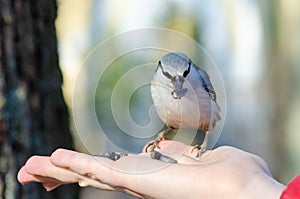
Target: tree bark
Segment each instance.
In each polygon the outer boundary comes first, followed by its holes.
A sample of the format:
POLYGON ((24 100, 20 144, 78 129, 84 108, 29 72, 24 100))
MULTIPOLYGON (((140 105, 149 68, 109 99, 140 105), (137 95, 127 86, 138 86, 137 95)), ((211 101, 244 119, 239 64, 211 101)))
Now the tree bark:
POLYGON ((64 100, 61 88, 62 82, 62 75, 58 65, 57 41, 54 23, 57 14, 56 1, 50 0, 0 0, 0 111, 0 198, 57 198, 76 198, 77 192, 77 188, 73 186, 63 186, 51 192, 46 192, 40 184, 31 184, 22 186, 17 182, 16 177, 17 172, 20 168, 30 156, 35 154, 44 155, 48 155, 59 147, 72 149, 72 139, 69 127, 69 117, 67 107, 64 100))

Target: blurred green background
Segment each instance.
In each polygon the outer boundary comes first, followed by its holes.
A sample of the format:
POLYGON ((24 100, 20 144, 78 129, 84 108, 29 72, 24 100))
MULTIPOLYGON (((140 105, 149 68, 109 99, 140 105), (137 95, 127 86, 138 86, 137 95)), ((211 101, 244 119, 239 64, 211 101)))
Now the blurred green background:
MULTIPOLYGON (((76 80, 82 62, 91 49, 100 42, 113 35, 138 28, 151 27, 169 28, 183 33, 191 37, 201 44, 208 52, 217 65, 225 84, 227 99, 227 109, 225 123, 222 134, 216 146, 223 145, 231 145, 258 155, 267 161, 275 178, 286 184, 295 175, 300 173, 300 109, 300 11, 300 0, 272 0, 267 1, 249 0, 230 0, 226 1, 208 0, 176 0, 170 1, 148 0, 109 0, 58 0, 58 17, 56 23, 59 42, 60 63, 64 76, 64 94, 71 110, 72 107, 72 96, 76 80)), ((96 92, 96 104, 103 104, 95 108, 104 114, 97 117, 108 127, 115 128, 111 120, 105 117, 105 109, 110 105, 105 103, 109 100, 110 93, 119 77, 128 70, 123 66, 135 64, 133 60, 125 61, 114 68, 102 81, 101 92, 96 92)), ((138 110, 145 110, 151 101, 149 93, 142 89, 132 99, 130 103, 133 108, 133 118, 142 118, 138 110)), ((123 194, 102 192, 86 188, 81 192, 82 198, 92 198, 94 194, 103 194, 108 198, 131 198, 123 194)), ((144 143, 129 144, 126 139, 120 138, 120 143, 127 146, 133 151, 138 151, 144 143)), ((85 151, 74 127, 78 150, 85 151)), ((117 51, 118 44, 107 50, 113 53, 117 51)), ((139 123, 144 124, 149 118, 145 117, 139 123)))

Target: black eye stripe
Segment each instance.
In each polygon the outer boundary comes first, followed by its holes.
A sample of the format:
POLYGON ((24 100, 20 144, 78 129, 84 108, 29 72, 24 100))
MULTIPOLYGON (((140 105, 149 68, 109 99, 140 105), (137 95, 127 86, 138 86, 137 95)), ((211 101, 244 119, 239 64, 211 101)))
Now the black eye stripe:
POLYGON ((165 76, 169 79, 172 79, 172 75, 171 75, 167 72, 163 70, 163 68, 161 64, 161 61, 159 61, 158 64, 157 70, 159 66, 160 67, 164 76, 165 76))
POLYGON ((189 74, 191 66, 191 62, 189 62, 189 64, 188 69, 184 71, 183 76, 184 78, 189 74))

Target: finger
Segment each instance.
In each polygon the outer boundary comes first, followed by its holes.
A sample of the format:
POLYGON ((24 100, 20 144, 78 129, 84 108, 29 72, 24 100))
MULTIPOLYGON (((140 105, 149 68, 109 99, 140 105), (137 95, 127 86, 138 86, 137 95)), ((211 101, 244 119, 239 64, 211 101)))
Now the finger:
POLYGON ((80 153, 73 151, 62 149, 58 149, 51 155, 51 159, 52 163, 56 165, 61 167, 68 168, 76 172, 82 176, 82 180, 80 181, 79 185, 83 187, 86 186, 90 186, 104 190, 115 190, 127 193, 140 198, 143 198, 143 195, 140 194, 123 186, 119 186, 118 181, 120 180, 116 177, 114 177, 114 173, 109 166, 109 163, 113 165, 114 161, 106 157, 96 156, 92 156, 80 153), (99 160, 99 159, 101 159, 101 164, 99 160))
POLYGON ((39 176, 29 174, 26 170, 25 167, 22 167, 19 171, 17 177, 18 181, 22 184, 24 185, 27 184, 34 182, 42 182, 45 189, 48 191, 52 190, 61 185, 61 183, 56 180, 52 178, 50 178, 39 176))
MULTIPOLYGON (((63 149, 59 149, 51 155, 51 159, 52 163, 60 167, 68 168, 84 176, 90 175, 104 183, 113 186, 124 186, 119 184, 119 178, 120 172, 125 173, 136 174, 140 174, 145 173, 154 172, 160 169, 165 168, 170 164, 157 160, 151 159, 149 153, 145 153, 137 155, 131 155, 125 156, 115 161, 106 158, 100 157, 96 157, 63 149)), ((194 165, 198 163, 196 160, 187 156, 179 154, 166 154, 178 159, 178 163, 185 164, 194 165)))
POLYGON ((49 169, 48 171, 49 165, 49 158, 43 157, 33 156, 33 157, 29 159, 25 165, 19 170, 17 177, 18 181, 23 184, 27 184, 33 182, 53 182, 57 183, 59 182, 57 179, 53 178, 54 174, 49 175, 49 169))
POLYGON ((36 176, 46 177, 47 178, 42 178, 40 179, 45 179, 50 178, 55 179, 60 182, 65 183, 73 183, 78 182, 78 176, 73 172, 69 170, 62 168, 56 166, 51 163, 50 158, 51 157, 41 156, 32 156, 26 163, 24 167, 25 167, 26 172, 31 175, 36 176))
MULTIPOLYGON (((91 186, 95 188, 103 190, 107 190, 112 191, 116 189, 106 184, 101 183, 99 180, 90 177, 84 176, 82 176, 78 174, 73 174, 78 176, 77 177, 76 180, 77 178, 76 184, 77 182, 79 186, 84 187, 91 186)), ((41 182, 46 190, 49 191, 53 190, 54 189, 63 184, 67 184, 70 182, 58 182, 57 179, 52 179, 48 177, 38 176, 33 176, 35 182, 41 182)))
POLYGON ((24 165, 19 171, 17 175, 17 178, 20 183, 24 185, 25 184, 27 184, 35 181, 32 180, 32 175, 28 174, 26 171, 24 165))
MULTIPOLYGON (((188 169, 184 166, 180 164, 170 164, 149 158, 149 154, 133 155, 129 155, 121 158, 116 161, 101 157, 96 157, 63 149, 59 149, 51 155, 51 162, 56 165, 62 167, 67 168, 82 175, 89 175, 103 183, 107 184, 113 187, 117 187, 124 191, 139 194, 137 195, 149 196, 159 198, 166 197, 171 194, 161 195, 160 190, 168 190, 175 179, 178 179, 182 178, 182 174, 187 175, 194 175, 193 173, 194 167, 188 167, 188 169)), ((179 188, 186 185, 184 180, 180 181, 178 189, 181 196, 187 193, 181 193, 179 188)), ((175 191, 171 196, 175 197, 175 191)), ((177 180, 175 184, 177 185, 177 180)))
MULTIPOLYGON (((27 184, 34 182, 42 182, 42 180, 41 180, 34 175, 28 173, 26 170, 25 166, 23 166, 19 171, 17 175, 17 178, 20 183, 24 185, 27 184)), ((44 180, 45 182, 48 181, 50 182, 50 178, 49 180, 44 180)))
POLYGON ((163 167, 169 165, 163 162, 154 160, 149 157, 149 154, 135 155, 130 155, 123 157, 116 161, 101 157, 97 157, 71 151, 62 149, 57 149, 51 156, 51 162, 55 165, 61 167, 68 168, 73 171, 85 176, 91 175, 100 180, 100 181, 113 186, 119 186, 118 181, 118 175, 122 172, 135 174, 140 173, 144 173, 156 170, 163 167))
POLYGON ((28 174, 32 176, 26 176, 32 181, 40 182, 44 183, 55 182, 61 184, 77 183, 81 186, 94 186, 94 187, 103 189, 108 190, 114 190, 109 186, 106 185, 94 179, 91 179, 94 177, 90 175, 81 175, 68 169, 69 168, 64 168, 53 165, 50 160, 50 157, 34 156, 27 161, 24 168, 28 174))
POLYGON ((110 182, 111 180, 111 173, 109 165, 110 164, 115 161, 103 157, 91 156, 86 154, 80 153, 74 151, 62 149, 57 149, 51 156, 51 163, 59 167, 69 169, 83 176, 91 176, 95 178, 100 177, 94 174, 98 174, 98 170, 101 171, 101 178, 97 178, 103 182, 110 182))
POLYGON ((77 183, 81 186, 93 186, 93 187, 105 190, 115 190, 110 186, 102 183, 96 179, 91 176, 82 176, 72 171, 65 168, 58 167, 54 165, 50 162, 50 157, 34 156, 27 161, 24 167, 20 169, 18 176, 19 181, 23 184, 27 184, 33 182, 41 182, 48 191, 54 189, 62 184, 77 183))

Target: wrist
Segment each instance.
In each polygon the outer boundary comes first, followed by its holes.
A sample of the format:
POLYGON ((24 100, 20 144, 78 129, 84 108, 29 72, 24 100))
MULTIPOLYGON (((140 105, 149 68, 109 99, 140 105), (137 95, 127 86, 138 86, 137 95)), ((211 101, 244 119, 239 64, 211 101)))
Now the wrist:
POLYGON ((269 199, 279 199, 283 191, 286 187, 265 173, 258 173, 258 174, 254 176, 251 180, 247 182, 243 190, 244 190, 243 193, 237 198, 247 198, 258 199, 262 198, 269 199))

